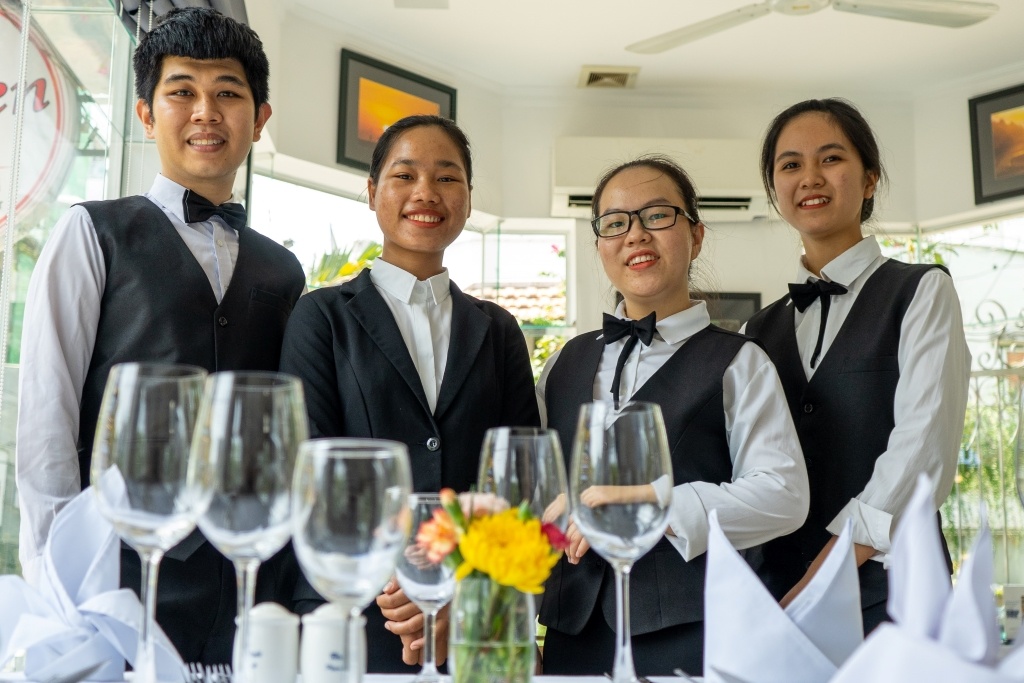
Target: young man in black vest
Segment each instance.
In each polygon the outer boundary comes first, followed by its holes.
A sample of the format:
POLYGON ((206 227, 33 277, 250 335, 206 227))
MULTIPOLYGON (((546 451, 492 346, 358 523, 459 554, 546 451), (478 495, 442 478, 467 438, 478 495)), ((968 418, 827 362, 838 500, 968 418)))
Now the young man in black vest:
MULTIPOLYGON (((268 100, 268 63, 258 36, 249 28, 208 8, 173 9, 140 43, 135 54, 137 113, 148 139, 155 140, 162 170, 147 195, 75 205, 57 222, 30 281, 24 324, 17 453, 17 480, 21 513, 20 556, 26 578, 32 583, 38 576, 43 548, 55 513, 88 483, 92 441, 105 380, 111 367, 119 362, 152 361, 198 365, 210 370, 277 370, 285 322, 304 287, 304 273, 291 252, 246 227, 245 211, 240 204, 228 204, 236 174, 272 112, 268 100)), ((167 553, 159 573, 157 619, 186 662, 230 663, 235 613, 235 578, 232 566, 197 532, 167 553)), ((272 599, 276 584, 294 584, 294 563, 276 559, 261 571, 258 594, 272 599)), ((139 590, 139 555, 122 547, 121 584, 139 590)))

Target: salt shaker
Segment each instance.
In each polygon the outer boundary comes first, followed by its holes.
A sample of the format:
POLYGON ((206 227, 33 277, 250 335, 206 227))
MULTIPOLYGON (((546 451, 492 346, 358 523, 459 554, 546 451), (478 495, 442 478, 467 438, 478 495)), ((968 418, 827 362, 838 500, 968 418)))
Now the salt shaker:
MULTIPOLYGON (((250 612, 249 625, 249 663, 251 674, 246 680, 250 680, 254 683, 289 683, 296 680, 298 657, 299 631, 299 618, 280 605, 271 602, 257 604, 250 612)), ((239 646, 236 630, 236 651, 239 646)))
POLYGON ((366 670, 365 616, 352 617, 348 606, 340 604, 326 604, 302 617, 302 632, 300 666, 304 683, 358 683, 362 680, 366 670))

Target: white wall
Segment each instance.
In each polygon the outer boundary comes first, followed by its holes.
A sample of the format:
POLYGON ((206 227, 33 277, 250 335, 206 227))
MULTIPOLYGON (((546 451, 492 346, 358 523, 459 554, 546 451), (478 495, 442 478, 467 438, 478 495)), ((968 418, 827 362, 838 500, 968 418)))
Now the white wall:
MULTIPOLYGON (((546 217, 550 212, 553 141, 562 136, 717 138, 760 138, 773 115, 792 103, 811 97, 846 96, 860 107, 879 137, 890 183, 877 200, 876 217, 885 231, 911 230, 918 223, 938 224, 945 217, 975 215, 967 117, 967 98, 1024 81, 1024 67, 933 90, 923 98, 881 101, 864 94, 842 92, 699 92, 688 98, 639 93, 511 91, 422 63, 399 45, 373 45, 349 26, 327 23, 322 17, 290 13, 282 17, 269 10, 251 13, 251 23, 264 39, 272 58, 272 102, 276 111, 269 126, 278 154, 347 173, 351 170, 335 164, 339 91, 340 49, 346 47, 449 84, 458 90, 458 120, 473 142, 475 171, 474 208, 508 218, 546 217)), ((760 291, 765 304, 781 296, 801 249, 791 229, 776 221, 752 223, 711 225, 697 285, 721 291, 760 291)), ((589 228, 583 221, 577 233, 580 330, 595 327, 611 293, 595 259, 589 228)), ((1006 213, 1018 204, 1003 201, 982 211, 1006 213)), ((352 182, 361 183, 362 172, 351 171, 352 182)))

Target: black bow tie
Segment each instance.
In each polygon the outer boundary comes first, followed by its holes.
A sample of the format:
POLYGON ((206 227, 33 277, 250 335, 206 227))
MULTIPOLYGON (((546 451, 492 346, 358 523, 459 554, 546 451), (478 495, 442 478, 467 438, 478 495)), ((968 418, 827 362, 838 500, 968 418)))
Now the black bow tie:
POLYGON ((638 339, 647 347, 651 344, 656 328, 654 312, 640 320, 625 320, 605 313, 603 317, 603 339, 605 344, 611 344, 625 337, 627 338, 617 360, 611 390, 616 410, 619 403, 619 386, 622 372, 625 362, 635 346, 638 339))
POLYGON ((822 348, 828 312, 830 307, 831 297, 846 294, 849 290, 844 286, 836 283, 823 280, 814 280, 809 277, 805 284, 789 284, 790 297, 797 309, 801 312, 805 311, 814 301, 820 299, 822 308, 821 312, 819 330, 817 341, 811 360, 810 367, 815 367, 822 348))
POLYGON ((196 193, 186 189, 183 196, 183 206, 184 222, 189 223, 199 222, 208 220, 214 215, 219 215, 231 228, 240 233, 246 226, 246 212, 244 207, 237 203, 228 203, 216 205, 196 193))

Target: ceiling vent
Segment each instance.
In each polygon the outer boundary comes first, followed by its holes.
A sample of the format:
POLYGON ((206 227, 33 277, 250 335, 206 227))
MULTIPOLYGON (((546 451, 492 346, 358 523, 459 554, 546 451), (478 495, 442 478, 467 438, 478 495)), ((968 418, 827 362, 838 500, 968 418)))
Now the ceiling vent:
POLYGON ((640 68, 627 66, 600 66, 584 65, 581 70, 578 87, 583 88, 635 88, 636 79, 640 68))

